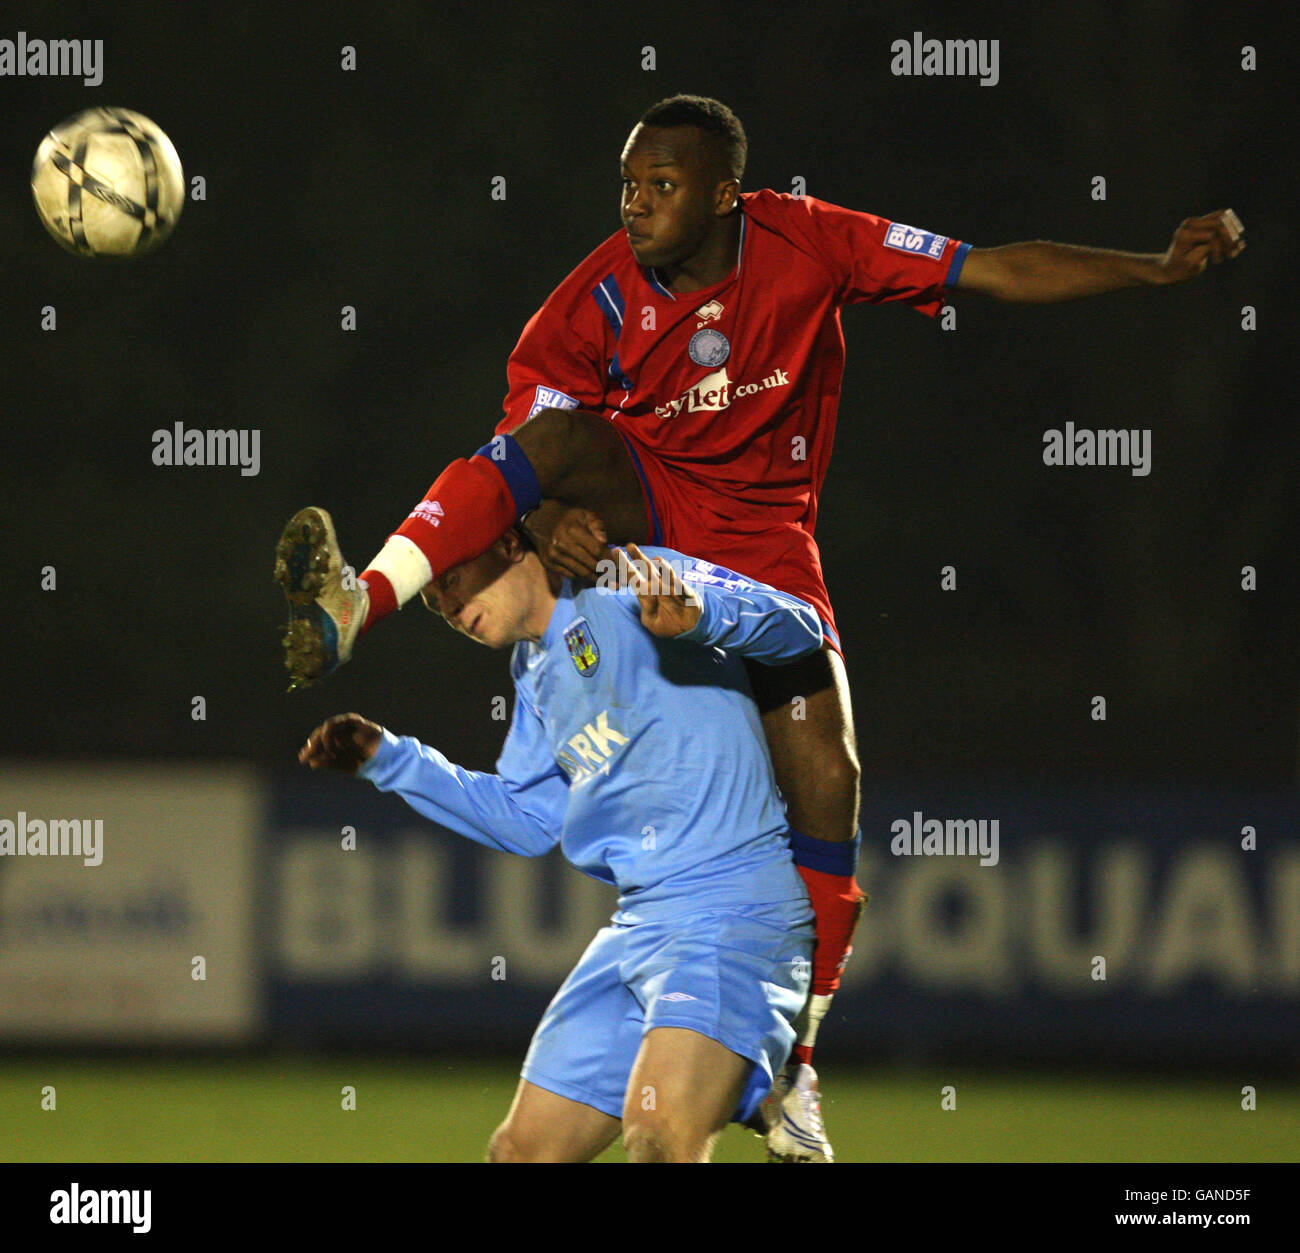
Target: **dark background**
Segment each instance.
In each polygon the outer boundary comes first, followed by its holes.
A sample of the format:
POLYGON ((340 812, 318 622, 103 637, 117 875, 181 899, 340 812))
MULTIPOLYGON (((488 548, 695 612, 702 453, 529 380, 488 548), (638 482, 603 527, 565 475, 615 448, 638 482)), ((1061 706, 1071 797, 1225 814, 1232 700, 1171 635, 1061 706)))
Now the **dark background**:
POLYGON ((7 10, 0 37, 104 38, 105 81, 0 78, 0 337, 0 499, 4 506, 0 756, 236 758, 284 768, 319 718, 349 707, 429 740, 472 767, 491 764, 505 728, 490 718, 492 697, 510 693, 506 660, 453 635, 415 604, 362 642, 357 659, 321 689, 286 696, 278 640, 285 614, 270 568, 283 521, 308 502, 332 510, 348 558, 360 570, 449 459, 485 443, 500 412, 506 358, 527 318, 565 274, 617 227, 616 157, 640 112, 681 89, 717 96, 736 109, 751 137, 746 190, 806 179, 808 193, 986 246, 1033 238, 1161 252, 1181 218, 1231 205, 1248 227, 1245 255, 1184 288, 1124 292, 1074 304, 1013 307, 960 298, 955 333, 899 307, 847 309, 848 373, 818 534, 852 677, 865 784, 904 777, 1277 784, 1294 778, 1297 759, 1295 420, 1288 349, 1295 256, 1289 31, 1252 9, 1154 3, 1024 7, 665 5, 627 15, 589 4, 27 6, 7 10), (98 264, 67 256, 43 233, 27 189, 31 157, 48 127, 92 103, 133 107, 163 126, 207 191, 156 256, 98 264), (1044 467, 1042 432, 1065 424, 1152 429, 1153 472, 1044 467), (262 473, 152 465, 152 432, 174 424, 261 429, 262 473), (911 35, 1001 39, 1000 83, 890 75, 890 42, 911 35), (958 592, 939 591, 944 564, 957 566, 958 592), (1260 69, 1241 71, 1242 45, 1257 46, 1260 69), (1258 568, 1259 592, 1239 588, 1244 564, 1258 568), (357 71, 339 70, 342 45, 357 47, 357 71), (42 566, 57 567, 58 591, 40 591, 42 566), (56 306, 58 331, 40 331, 42 306, 56 306), (357 307, 358 330, 340 330, 342 305, 357 307), (1240 330, 1242 306, 1258 309, 1259 330, 1240 330), (1108 720, 1091 721, 1092 696, 1107 697, 1108 720), (640 69, 643 45, 657 49, 657 72, 640 69), (1108 199, 1090 198, 1093 176, 1106 176, 1108 199), (194 696, 207 698, 207 721, 190 719, 194 696), (508 180, 504 203, 489 196, 496 175, 508 180))

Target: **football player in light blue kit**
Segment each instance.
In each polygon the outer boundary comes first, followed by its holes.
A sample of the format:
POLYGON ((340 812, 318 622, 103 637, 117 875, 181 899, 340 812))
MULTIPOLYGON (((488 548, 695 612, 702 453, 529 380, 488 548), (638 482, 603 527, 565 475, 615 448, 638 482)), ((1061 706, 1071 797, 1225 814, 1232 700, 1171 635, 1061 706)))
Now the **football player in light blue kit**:
POLYGON ((793 1021, 806 1000, 814 935, 810 901, 792 860, 787 823, 742 658, 780 665, 820 648, 823 628, 814 609, 792 596, 666 549, 629 547, 603 586, 578 585, 547 570, 513 527, 491 549, 426 586, 424 599, 460 631, 491 647, 515 644, 511 667, 516 693, 512 723, 494 774, 465 770, 415 739, 399 737, 354 714, 336 716, 315 730, 298 756, 311 767, 353 770, 431 819, 486 845, 528 856, 542 855, 558 844, 577 869, 619 888, 618 908, 555 996, 534 1035, 512 1107, 488 1147, 491 1161, 589 1161, 620 1135, 632 1161, 706 1161, 725 1123, 752 1118, 794 1043, 793 1021))

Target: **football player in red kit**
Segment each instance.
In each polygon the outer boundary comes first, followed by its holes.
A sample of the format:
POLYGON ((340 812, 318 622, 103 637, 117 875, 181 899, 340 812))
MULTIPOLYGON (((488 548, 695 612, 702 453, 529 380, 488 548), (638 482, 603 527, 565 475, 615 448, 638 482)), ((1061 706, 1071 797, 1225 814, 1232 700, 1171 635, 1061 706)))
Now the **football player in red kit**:
POLYGON ((659 543, 753 577, 810 602, 824 621, 826 648, 791 666, 751 668, 751 680, 794 837, 793 850, 817 915, 817 944, 807 1022, 790 1066, 764 1107, 769 1152, 779 1160, 830 1161, 811 1058, 816 1031, 838 983, 864 897, 856 882, 859 770, 844 661, 814 537, 818 499, 831 453, 845 360, 839 309, 846 304, 900 301, 935 317, 951 288, 1021 302, 1053 302, 1137 285, 1181 283, 1244 249, 1242 224, 1230 209, 1183 221, 1164 254, 1135 254, 1036 241, 989 249, 805 196, 739 190, 748 147, 742 126, 726 106, 708 97, 676 96, 651 107, 631 133, 621 157, 621 228, 566 277, 528 323, 509 361, 505 414, 492 441, 447 468, 350 591, 340 579, 342 559, 327 516, 312 509, 297 515, 281 539, 277 572, 292 605, 285 660, 295 686, 315 681, 347 660, 360 634, 447 571, 480 554, 514 521, 521 520, 547 566, 593 580, 612 543, 659 543))

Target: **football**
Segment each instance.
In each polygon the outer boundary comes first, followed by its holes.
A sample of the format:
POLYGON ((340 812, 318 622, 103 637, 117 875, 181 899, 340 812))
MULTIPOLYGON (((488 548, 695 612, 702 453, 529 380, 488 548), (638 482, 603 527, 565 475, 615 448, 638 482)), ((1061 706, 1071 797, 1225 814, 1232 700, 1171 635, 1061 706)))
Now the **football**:
POLYGON ((172 232, 184 204, 185 186, 180 157, 167 135, 145 115, 123 108, 97 107, 70 116, 50 131, 40 144, 32 167, 31 184, 38 214, 50 234, 70 252, 89 257, 123 257, 145 254, 157 248, 172 232))

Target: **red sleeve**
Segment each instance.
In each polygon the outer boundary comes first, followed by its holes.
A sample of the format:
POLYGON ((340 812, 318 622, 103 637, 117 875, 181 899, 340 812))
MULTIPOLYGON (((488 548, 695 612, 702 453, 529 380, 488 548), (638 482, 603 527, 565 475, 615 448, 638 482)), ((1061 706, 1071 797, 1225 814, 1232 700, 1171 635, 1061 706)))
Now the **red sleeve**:
POLYGON ((543 408, 592 409, 599 411, 606 390, 599 352, 577 334, 569 322, 553 310, 548 302, 527 323, 507 365, 508 391, 504 403, 505 416, 496 427, 496 433, 509 433, 543 408))
POLYGON ((836 303, 903 301, 929 316, 937 316, 944 302, 944 292, 955 284, 970 246, 957 240, 867 213, 851 210, 809 197, 794 197, 782 194, 776 198, 790 203, 784 216, 792 228, 829 268, 836 286, 836 303))

